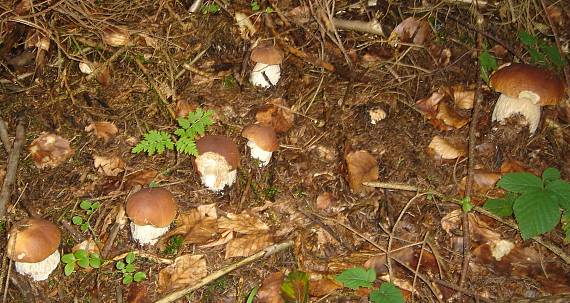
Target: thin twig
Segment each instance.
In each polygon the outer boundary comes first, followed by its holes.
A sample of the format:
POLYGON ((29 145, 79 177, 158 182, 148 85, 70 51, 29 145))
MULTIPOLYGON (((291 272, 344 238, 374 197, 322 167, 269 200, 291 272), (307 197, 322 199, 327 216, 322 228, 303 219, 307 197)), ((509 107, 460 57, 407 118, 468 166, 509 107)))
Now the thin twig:
POLYGON ((11 147, 10 146, 10 142, 7 129, 6 123, 2 120, 0 118, 0 140, 2 143, 7 153, 10 154, 11 147))
POLYGON ((13 184, 15 183, 17 173, 17 169, 20 155, 25 141, 25 131, 24 126, 22 121, 19 121, 16 130, 16 135, 13 146, 12 151, 9 156, 8 161, 6 172, 3 185, 0 194, 0 218, 4 218, 6 207, 6 205, 10 199, 12 191, 13 184))
POLYGON ((368 33, 385 37, 385 32, 382 26, 378 21, 374 21, 366 22, 358 20, 348 20, 336 18, 332 18, 332 22, 335 27, 339 29, 354 31, 359 32, 368 33))

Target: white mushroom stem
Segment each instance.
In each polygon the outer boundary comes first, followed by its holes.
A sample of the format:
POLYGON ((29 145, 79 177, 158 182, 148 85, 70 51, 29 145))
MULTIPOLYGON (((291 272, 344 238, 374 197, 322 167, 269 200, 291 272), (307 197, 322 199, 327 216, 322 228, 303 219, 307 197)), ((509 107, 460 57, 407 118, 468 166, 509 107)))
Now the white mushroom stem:
POLYGON ((260 167, 266 166, 270 161, 272 156, 272 152, 270 151, 266 151, 261 148, 254 142, 250 140, 247 143, 247 145, 250 149, 251 157, 260 161, 259 166, 260 167))
POLYGON ((148 244, 153 245, 158 241, 158 239, 168 231, 170 226, 163 227, 161 228, 150 225, 138 225, 132 222, 131 222, 130 226, 131 228, 131 232, 132 236, 135 241, 139 242, 139 244, 144 245, 148 244))
POLYGON ((60 254, 57 249, 55 252, 42 261, 35 263, 31 263, 15 262, 15 268, 17 272, 21 274, 30 276, 34 281, 41 281, 46 280, 49 276, 57 267, 60 261, 60 254))
POLYGON ((280 65, 270 65, 261 63, 257 63, 254 67, 252 72, 250 76, 250 82, 255 86, 260 86, 266 88, 276 85, 280 78, 281 72, 280 65), (268 83, 267 78, 269 81, 268 83))
POLYGON ((196 164, 197 168, 200 173, 202 182, 207 188, 215 192, 223 190, 225 186, 231 186, 235 182, 237 175, 237 170, 231 170, 231 168, 223 156, 210 152, 206 152, 196 158, 196 164))
POLYGON ((541 113, 541 108, 538 103, 539 97, 535 94, 528 92, 521 92, 518 98, 508 96, 502 93, 495 106, 492 116, 492 121, 502 122, 509 117, 517 114, 521 114, 527 122, 531 134, 534 134, 539 125, 541 113))

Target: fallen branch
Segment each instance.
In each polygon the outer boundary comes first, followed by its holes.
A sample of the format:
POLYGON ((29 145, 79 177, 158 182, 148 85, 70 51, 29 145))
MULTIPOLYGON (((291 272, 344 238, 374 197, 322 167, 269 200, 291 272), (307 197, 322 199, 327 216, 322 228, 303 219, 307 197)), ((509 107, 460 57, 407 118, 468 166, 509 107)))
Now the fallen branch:
POLYGON ((293 245, 293 240, 281 243, 272 245, 257 253, 217 271, 201 279, 195 284, 173 292, 154 302, 157 303, 164 303, 173 302, 180 298, 184 297, 188 293, 196 290, 239 268, 257 260, 268 257, 278 252, 285 250, 293 245))
POLYGON ((12 188, 16 180, 17 170, 20 154, 23 148, 25 140, 25 130, 22 121, 19 121, 16 130, 16 135, 13 147, 9 156, 7 166, 6 173, 3 184, 2 189, 0 193, 0 218, 3 218, 5 214, 6 206, 10 199, 12 191, 12 188))
POLYGON ((372 21, 366 22, 358 20, 349 20, 334 18, 332 18, 332 22, 334 26, 338 29, 348 30, 353 31, 367 33, 377 35, 384 37, 386 36, 383 28, 381 24, 376 21, 372 21))
POLYGON ((2 143, 7 153, 10 154, 10 150, 11 150, 9 138, 6 123, 2 120, 0 120, 0 140, 2 143))

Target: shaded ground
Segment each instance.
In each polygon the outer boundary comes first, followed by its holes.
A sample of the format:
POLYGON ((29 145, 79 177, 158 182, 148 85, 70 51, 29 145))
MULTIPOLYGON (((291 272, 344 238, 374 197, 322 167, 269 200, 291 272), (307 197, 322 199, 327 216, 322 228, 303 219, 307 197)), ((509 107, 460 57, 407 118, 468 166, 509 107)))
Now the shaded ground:
MULTIPOLYGON (((430 96, 434 91, 459 84, 473 93, 478 83, 477 39, 469 3, 403 1, 389 5, 384 0, 373 6, 327 1, 262 3, 258 12, 249 3, 224 5, 218 12, 188 14, 190 2, 68 1, 33 3, 32 7, 6 1, 1 4, 1 117, 6 121, 12 137, 18 120, 25 121, 27 145, 20 161, 16 186, 2 230, 2 240, 11 223, 29 216, 24 205, 56 223, 63 229, 62 251, 66 253, 82 238, 95 237, 103 250, 118 212, 130 192, 153 182, 174 192, 182 213, 215 202, 219 216, 249 212, 269 226, 273 243, 295 240, 294 248, 245 266, 186 296, 189 302, 240 302, 271 273, 298 269, 311 274, 314 280, 365 264, 374 267, 381 277, 389 273, 377 245, 386 249, 391 231, 393 254, 430 279, 441 279, 457 286, 462 271, 461 222, 444 231, 441 219, 460 207, 452 201, 463 198, 461 179, 467 175, 467 159, 435 160, 427 148, 434 136, 455 137, 467 145, 469 125, 442 131, 414 103, 430 96), (181 100, 215 111, 215 123, 207 133, 229 135, 240 147, 241 163, 236 184, 219 195, 203 189, 190 157, 172 152, 151 156, 130 153, 132 148, 148 129, 175 130, 174 114, 181 100), (255 113, 275 98, 283 98, 296 119, 291 129, 279 135, 280 147, 267 167, 260 168, 250 159, 245 140, 239 136, 244 126, 255 123, 255 113), (410 15, 428 22, 432 37, 418 44, 408 40, 394 48, 394 39, 351 31, 326 31, 326 9, 334 9, 334 17, 350 20, 381 20, 387 33, 410 15), (417 193, 377 188, 354 194, 347 181, 347 153, 365 149, 376 159, 380 181, 406 184, 435 191, 443 195, 423 194, 410 201, 417 193), (285 50, 281 81, 265 91, 248 83, 250 49, 255 42, 277 43, 285 50), (26 148, 43 132, 55 133, 71 141, 74 152, 70 159, 55 168, 37 169, 26 148), (74 237, 61 223, 83 213, 78 204, 85 198, 102 204, 90 221, 92 232, 81 233, 78 226, 72 225, 79 237, 74 237), (118 176, 105 176, 93 166, 93 156, 117 156, 127 164, 118 176), (114 122, 119 132, 106 141, 84 129, 93 122, 114 122), (129 29, 128 46, 111 47, 105 40, 112 25, 129 29), (249 15, 258 32, 244 37, 232 17, 237 10, 249 15), (80 73, 79 62, 105 64, 90 75, 80 73), (371 125, 369 110, 383 108, 387 118, 371 125), (291 11, 302 4, 310 5, 306 23, 291 11), (50 45, 41 53, 32 41, 36 34, 50 45), (330 204, 318 207, 317 197, 327 192, 333 197, 330 204), (326 70, 322 61, 335 67, 335 71, 326 70)), ((478 228, 471 233, 473 255, 464 288, 494 302, 570 293, 568 264, 534 241, 523 241, 515 230, 478 213, 471 223, 478 228), (516 254, 501 262, 491 259, 487 242, 490 230, 516 244, 516 254)), ((570 180, 568 105, 544 109, 541 127, 531 138, 526 128, 509 123, 505 126, 491 122, 491 112, 498 94, 483 85, 479 88, 481 112, 476 128, 477 152, 475 164, 482 171, 499 172, 505 160, 517 160, 525 170, 540 172, 549 167, 558 167, 564 180, 570 180)), ((140 257, 136 266, 149 276, 145 281, 127 286, 120 285, 121 275, 110 264, 97 271, 79 271, 65 277, 61 266, 45 281, 29 286, 24 278, 5 289, 7 302, 25 302, 32 297, 38 302, 118 302, 138 294, 150 302, 165 295, 157 290, 158 273, 167 264, 140 257)), ((539 1, 514 1, 481 7, 487 33, 502 40, 528 62, 530 57, 514 33, 525 30, 541 38, 551 31, 539 1)), ((134 249, 167 259, 186 254, 205 254, 208 273, 237 261, 227 257, 224 244, 206 248, 188 242, 175 251, 164 251, 164 247, 139 247, 131 240, 128 228, 122 228, 110 247, 108 260, 134 249)), ((417 302, 437 302, 434 292, 445 301, 456 292, 439 284, 427 285, 408 270, 394 265, 392 276, 410 301, 415 287, 417 302)), ((559 3, 553 6, 560 14, 554 26, 568 49, 569 8, 559 3)), ((366 302, 366 295, 338 289, 332 291, 322 302, 366 302)), ((563 233, 559 228, 544 237, 568 253, 563 233)), ((486 189, 474 193, 474 203, 480 205, 496 192, 486 189)), ((513 61, 513 54, 495 52, 499 64, 513 61)), ((1 149, 0 172, 6 169, 7 153, 1 149)), ((457 110, 459 116, 469 118, 471 110, 457 110)), ((464 293, 458 301, 475 301, 464 293)), ((487 38, 488 49, 497 43, 487 38)))

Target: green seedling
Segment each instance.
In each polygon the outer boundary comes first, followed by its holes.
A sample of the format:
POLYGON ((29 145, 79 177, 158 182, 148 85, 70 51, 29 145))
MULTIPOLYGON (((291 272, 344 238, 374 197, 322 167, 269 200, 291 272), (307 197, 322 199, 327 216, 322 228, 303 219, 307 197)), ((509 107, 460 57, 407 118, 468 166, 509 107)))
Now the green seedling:
POLYGON ((246 303, 253 303, 256 295, 257 295, 258 291, 260 287, 261 286, 257 286, 253 288, 249 294, 246 300, 246 303))
POLYGON ((178 118, 177 120, 179 127, 174 133, 177 137, 177 141, 173 143, 171 134, 165 131, 152 130, 144 135, 144 139, 140 142, 132 149, 132 153, 138 154, 144 152, 151 156, 156 153, 161 154, 166 150, 173 150, 175 147, 177 152, 197 156, 198 154, 195 139, 198 135, 204 135, 206 128, 213 124, 212 116, 214 114, 212 110, 204 111, 199 108, 195 111, 189 113, 187 117, 178 118))
POLYGON ((557 46, 543 39, 539 39, 539 38, 525 31, 523 31, 518 33, 518 37, 520 42, 524 45, 528 52, 531 57, 531 63, 538 65, 545 66, 549 65, 554 67, 558 70, 561 70, 565 63, 564 59, 558 50, 557 46))
POLYGON ((136 257, 133 252, 129 252, 123 261, 118 261, 115 265, 116 269, 120 271, 123 277, 121 282, 126 285, 127 285, 133 282, 139 282, 145 280, 147 276, 144 272, 139 271, 137 272, 134 264, 136 257))
POLYGON ((260 9, 260 4, 256 1, 251 1, 250 6, 252 11, 254 12, 258 12, 260 9))
POLYGON ((220 6, 217 4, 213 2, 209 3, 202 5, 201 10, 202 14, 214 14, 220 11, 220 6))
POLYGON ((169 239, 168 244, 165 248, 163 252, 168 255, 175 255, 183 244, 184 240, 183 236, 181 235, 175 235, 169 239))
POLYGON ((102 259, 99 254, 95 253, 89 253, 87 250, 81 249, 74 252, 63 255, 60 261, 65 264, 64 269, 64 275, 68 276, 75 272, 76 266, 86 269, 91 268, 99 268, 102 263, 102 259))
POLYGON ((462 206, 462 210, 466 213, 470 212, 474 206, 473 205, 471 202, 471 200, 469 196, 465 197, 460 201, 462 206))
POLYGON ((341 283, 346 287, 355 290, 359 288, 373 288, 372 290, 369 295, 370 301, 374 303, 401 303, 405 302, 402 292, 392 283, 386 282, 381 284, 379 288, 374 288, 373 285, 376 280, 376 272, 372 269, 367 269, 360 267, 354 267, 356 268, 351 268, 344 271, 340 274, 336 276, 336 280, 341 283))
POLYGON ((85 220, 83 216, 81 216, 77 215, 72 217, 72 223, 79 226, 82 232, 86 232, 90 228, 89 223, 92 216, 99 207, 100 209, 100 203, 96 202, 92 203, 92 202, 88 200, 84 200, 80 202, 79 207, 84 211, 87 218, 85 220))
POLYGON ((484 208, 499 216, 507 216, 514 215, 523 239, 526 240, 551 231, 561 221, 562 227, 566 233, 566 239, 569 238, 568 225, 569 219, 567 214, 570 210, 570 184, 560 178, 560 172, 554 168, 547 168, 542 174, 542 178, 536 176, 527 172, 521 172, 509 173, 503 176, 497 183, 497 187, 504 189, 508 192, 503 198, 497 199, 490 199, 484 204, 484 208), (564 215, 561 220, 561 209, 564 210, 564 215))
POLYGON ((491 55, 487 49, 484 49, 480 54, 478 59, 479 61, 480 71, 480 75, 483 80, 487 83, 489 83, 490 76, 493 71, 497 69, 498 65, 495 57, 491 55))

